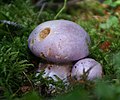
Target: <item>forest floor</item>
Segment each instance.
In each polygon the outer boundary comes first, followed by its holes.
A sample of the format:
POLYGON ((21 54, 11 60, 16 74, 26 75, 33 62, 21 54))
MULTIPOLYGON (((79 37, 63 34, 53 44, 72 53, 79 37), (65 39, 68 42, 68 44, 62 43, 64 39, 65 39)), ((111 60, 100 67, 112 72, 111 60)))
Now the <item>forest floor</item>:
POLYGON ((120 4, 119 0, 114 1, 110 0, 106 0, 105 2, 101 3, 97 1, 93 0, 86 0, 78 2, 75 4, 68 5, 70 4, 65 5, 65 1, 59 5, 59 3, 55 2, 55 6, 53 0, 45 0, 48 2, 45 4, 41 4, 38 8, 29 0, 11 0, 11 2, 1 1, 0 6, 0 100, 38 100, 42 99, 63 100, 120 100, 120 39, 120 4), (36 77, 36 70, 38 67, 38 63, 42 61, 33 55, 28 48, 28 36, 36 26, 43 22, 50 20, 54 20, 55 19, 64 19, 72 21, 78 24, 83 27, 90 36, 91 40, 90 51, 89 57, 93 58, 101 64, 103 68, 103 75, 102 79, 100 79, 90 82, 92 81, 85 80, 71 85, 66 88, 61 81, 55 82, 52 80, 48 80, 42 77, 42 72, 39 77, 36 77), (53 84, 56 86, 56 90, 49 93, 48 94, 47 87, 49 84, 53 84))

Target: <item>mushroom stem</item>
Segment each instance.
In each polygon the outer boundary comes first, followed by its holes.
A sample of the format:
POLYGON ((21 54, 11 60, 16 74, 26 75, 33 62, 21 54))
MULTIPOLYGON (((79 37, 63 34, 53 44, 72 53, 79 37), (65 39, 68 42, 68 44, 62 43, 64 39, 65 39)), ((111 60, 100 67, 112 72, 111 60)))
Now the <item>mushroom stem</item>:
POLYGON ((68 77, 70 77, 70 73, 72 65, 72 63, 65 64, 61 64, 49 63, 45 64, 47 63, 42 64, 44 63, 40 63, 39 65, 39 69, 37 71, 39 72, 44 71, 43 77, 51 77, 54 81, 58 81, 58 78, 62 80, 64 81, 62 82, 67 82, 68 81, 68 77))

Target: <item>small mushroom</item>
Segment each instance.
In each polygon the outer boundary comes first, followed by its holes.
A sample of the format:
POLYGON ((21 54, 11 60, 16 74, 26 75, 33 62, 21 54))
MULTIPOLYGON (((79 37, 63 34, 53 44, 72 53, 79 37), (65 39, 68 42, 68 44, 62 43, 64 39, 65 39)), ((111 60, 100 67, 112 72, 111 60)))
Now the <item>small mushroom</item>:
POLYGON ((53 21, 48 21, 43 23, 39 25, 33 30, 28 39, 28 45, 30 49, 33 54, 46 60, 49 61, 57 63, 59 62, 61 63, 65 62, 64 63, 78 60, 87 56, 88 56, 89 52, 88 45, 90 42, 90 38, 89 36, 84 29, 77 24, 71 21, 63 20, 51 20, 53 21))
POLYGON ((102 76, 102 68, 101 64, 96 61, 93 59, 89 58, 85 58, 85 59, 80 60, 73 66, 71 74, 71 77, 76 79, 79 80, 83 80, 81 79, 86 78, 88 80, 93 80, 97 78, 101 78, 102 76))
POLYGON ((72 64, 71 63, 65 64, 59 64, 47 63, 43 63, 45 64, 40 63, 39 66, 38 72, 40 72, 44 70, 43 78, 44 77, 51 77, 54 81, 58 81, 58 77, 59 78, 62 80, 64 81, 62 82, 67 82, 69 77, 70 77, 70 73, 72 64))

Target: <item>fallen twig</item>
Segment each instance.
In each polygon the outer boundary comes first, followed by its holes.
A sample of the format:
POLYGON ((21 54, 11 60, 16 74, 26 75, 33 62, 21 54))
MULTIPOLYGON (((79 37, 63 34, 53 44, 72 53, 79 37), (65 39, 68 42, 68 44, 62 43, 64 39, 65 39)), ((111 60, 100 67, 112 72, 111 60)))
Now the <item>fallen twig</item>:
MULTIPOLYGON (((40 7, 44 4, 46 5, 44 6, 51 7, 56 7, 64 5, 64 2, 46 2, 45 0, 42 0, 38 1, 35 5, 36 7, 40 7)), ((71 6, 76 4, 78 2, 83 1, 85 0, 69 0, 66 4, 67 6, 71 6)))

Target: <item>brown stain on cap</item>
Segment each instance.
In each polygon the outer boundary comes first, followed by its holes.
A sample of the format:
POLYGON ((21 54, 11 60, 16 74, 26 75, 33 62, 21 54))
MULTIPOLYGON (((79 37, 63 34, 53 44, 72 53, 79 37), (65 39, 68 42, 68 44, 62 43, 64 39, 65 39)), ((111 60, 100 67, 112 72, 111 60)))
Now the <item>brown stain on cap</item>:
POLYGON ((49 34, 50 32, 50 28, 48 27, 44 29, 39 33, 40 40, 41 38, 42 40, 46 38, 49 34))

